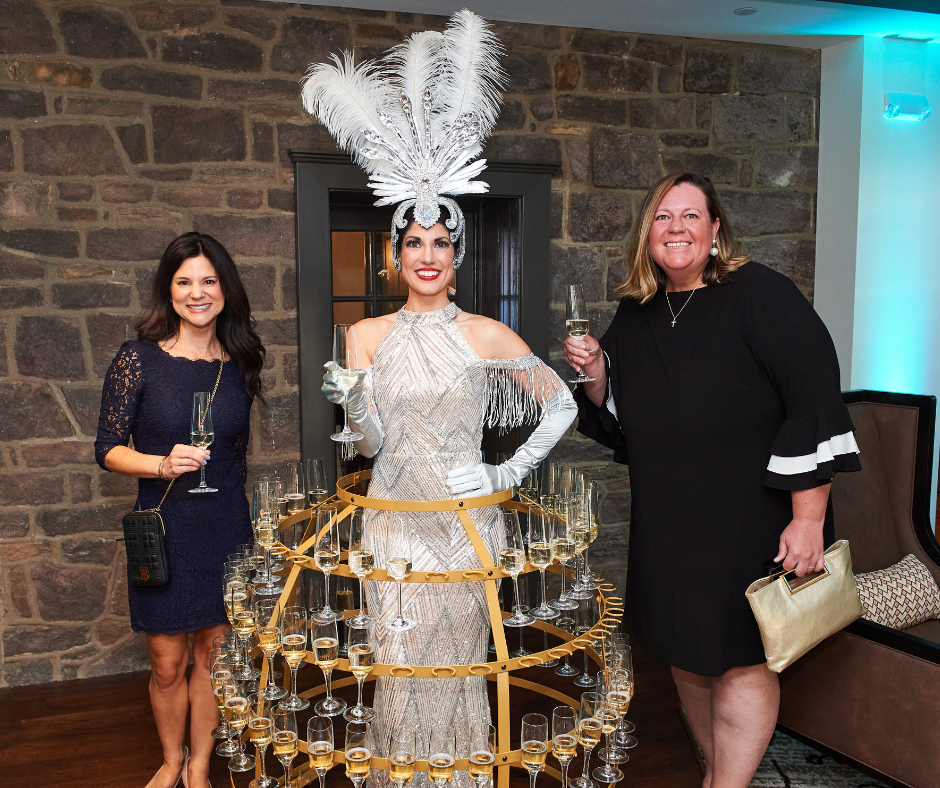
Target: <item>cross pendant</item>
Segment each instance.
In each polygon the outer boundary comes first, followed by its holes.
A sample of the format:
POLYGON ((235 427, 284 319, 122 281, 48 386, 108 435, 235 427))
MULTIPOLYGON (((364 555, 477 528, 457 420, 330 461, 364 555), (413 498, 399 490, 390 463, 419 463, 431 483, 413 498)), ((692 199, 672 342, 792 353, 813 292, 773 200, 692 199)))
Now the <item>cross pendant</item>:
POLYGON ((674 327, 676 323, 676 321, 674 318, 671 322, 671 326, 674 327))

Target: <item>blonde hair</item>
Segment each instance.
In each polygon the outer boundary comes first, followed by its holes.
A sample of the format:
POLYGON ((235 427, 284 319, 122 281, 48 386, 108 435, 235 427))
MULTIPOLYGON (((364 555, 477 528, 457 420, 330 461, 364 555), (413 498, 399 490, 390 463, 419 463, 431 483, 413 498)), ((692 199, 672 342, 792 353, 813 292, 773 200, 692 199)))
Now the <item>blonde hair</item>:
POLYGON ((664 177, 648 192, 631 233, 626 257, 628 269, 627 280, 614 290, 619 296, 634 298, 642 303, 648 302, 666 283, 665 274, 653 258, 649 249, 649 236, 655 213, 666 194, 674 186, 687 183, 696 187, 703 193, 711 222, 720 219, 717 237, 718 255, 709 258, 703 273, 703 283, 707 286, 724 283, 728 274, 751 260, 750 255, 740 255, 740 243, 720 205, 714 186, 707 177, 688 172, 664 177))

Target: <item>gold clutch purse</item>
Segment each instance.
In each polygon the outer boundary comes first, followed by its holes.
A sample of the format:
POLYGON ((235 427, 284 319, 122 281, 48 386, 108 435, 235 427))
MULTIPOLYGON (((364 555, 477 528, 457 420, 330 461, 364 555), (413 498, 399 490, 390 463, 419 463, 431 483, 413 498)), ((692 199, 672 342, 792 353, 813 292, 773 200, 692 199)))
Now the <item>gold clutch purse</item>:
POLYGON ((851 564, 848 540, 839 540, 824 552, 825 566, 823 571, 798 578, 794 572, 784 572, 754 581, 745 592, 758 624, 769 669, 778 673, 828 637, 863 615, 865 610, 859 599, 851 564))

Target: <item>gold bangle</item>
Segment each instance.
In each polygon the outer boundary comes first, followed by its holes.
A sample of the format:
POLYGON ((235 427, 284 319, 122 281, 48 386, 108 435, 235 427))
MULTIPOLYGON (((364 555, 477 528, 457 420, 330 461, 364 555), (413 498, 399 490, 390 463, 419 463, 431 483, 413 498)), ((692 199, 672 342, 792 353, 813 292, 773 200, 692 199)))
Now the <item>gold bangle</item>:
POLYGON ((167 480, 168 477, 165 476, 163 470, 165 461, 168 457, 167 454, 160 462, 158 468, 158 478, 162 480, 167 480))

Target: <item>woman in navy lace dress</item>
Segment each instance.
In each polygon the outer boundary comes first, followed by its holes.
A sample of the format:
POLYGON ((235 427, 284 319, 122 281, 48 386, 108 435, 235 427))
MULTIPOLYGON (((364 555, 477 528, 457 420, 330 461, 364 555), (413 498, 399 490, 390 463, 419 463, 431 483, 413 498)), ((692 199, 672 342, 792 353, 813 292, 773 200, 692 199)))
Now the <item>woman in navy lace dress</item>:
POLYGON ((164 252, 155 277, 151 300, 137 324, 138 340, 125 342, 110 366, 103 389, 95 458, 103 468, 138 479, 140 509, 157 507, 171 480, 176 480, 161 508, 167 531, 172 579, 167 586, 155 588, 128 587, 132 629, 146 633, 152 666, 150 695, 165 760, 147 788, 173 788, 181 779, 191 788, 206 787, 218 710, 210 687, 208 657, 213 638, 225 631, 227 620, 222 598, 222 569, 226 556, 252 537, 245 489, 250 410, 254 397, 262 397, 260 375, 265 351, 253 327, 247 295, 229 253, 211 236, 189 233, 174 240, 164 252), (219 382, 212 409, 215 439, 208 451, 190 446, 190 425, 194 391, 212 391, 218 378, 219 382), (192 495, 188 491, 199 484, 199 470, 204 464, 213 494, 192 495), (193 633, 194 668, 187 682, 188 634, 193 633), (191 755, 183 740, 189 715, 191 755))

